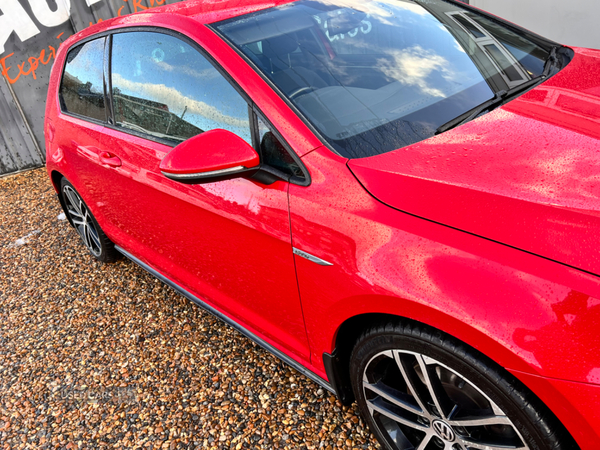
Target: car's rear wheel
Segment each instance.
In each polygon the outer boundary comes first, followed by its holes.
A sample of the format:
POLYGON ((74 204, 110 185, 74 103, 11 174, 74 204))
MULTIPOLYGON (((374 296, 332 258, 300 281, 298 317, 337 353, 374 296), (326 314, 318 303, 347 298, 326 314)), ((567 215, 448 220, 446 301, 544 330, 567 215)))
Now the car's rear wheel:
POLYGON ((508 449, 559 450, 578 448, 558 420, 514 377, 474 350, 444 334, 422 325, 396 323, 369 329, 361 336, 351 356, 351 377, 354 391, 361 413, 384 448, 396 450, 504 450, 508 449))
POLYGON ((61 194, 65 211, 68 216, 71 223, 81 238, 88 251, 97 259, 102 262, 111 262, 118 258, 118 254, 111 240, 105 234, 100 227, 87 206, 73 186, 70 182, 63 178, 61 181, 61 194))

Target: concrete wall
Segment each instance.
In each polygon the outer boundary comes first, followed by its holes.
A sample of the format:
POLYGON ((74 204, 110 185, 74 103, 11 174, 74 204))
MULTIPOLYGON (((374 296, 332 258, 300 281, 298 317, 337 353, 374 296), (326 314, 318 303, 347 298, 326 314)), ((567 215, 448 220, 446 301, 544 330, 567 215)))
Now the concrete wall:
POLYGON ((546 37, 566 45, 600 49, 600 0, 470 0, 470 4, 508 20, 546 37))

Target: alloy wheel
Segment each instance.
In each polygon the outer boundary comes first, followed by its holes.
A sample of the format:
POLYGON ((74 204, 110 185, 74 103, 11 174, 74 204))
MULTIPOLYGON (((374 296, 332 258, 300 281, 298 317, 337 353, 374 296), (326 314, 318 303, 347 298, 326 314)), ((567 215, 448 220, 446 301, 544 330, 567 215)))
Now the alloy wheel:
POLYGON ((513 423, 497 405, 473 383, 461 374, 438 361, 423 354, 402 350, 386 350, 376 355, 366 364, 363 374, 363 391, 367 406, 374 422, 391 448, 398 450, 490 450, 529 449, 513 423))
POLYGON ((64 197, 67 211, 74 226, 87 248, 94 256, 99 257, 103 253, 98 231, 92 217, 83 201, 76 191, 71 186, 67 185, 63 187, 64 197))

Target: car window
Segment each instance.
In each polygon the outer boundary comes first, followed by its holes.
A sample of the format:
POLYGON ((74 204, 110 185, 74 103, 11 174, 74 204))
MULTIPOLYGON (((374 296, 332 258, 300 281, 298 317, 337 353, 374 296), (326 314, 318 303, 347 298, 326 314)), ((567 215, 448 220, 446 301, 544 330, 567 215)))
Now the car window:
POLYGON ((64 112, 72 113, 102 121, 106 121, 103 74, 103 66, 105 38, 100 38, 76 47, 69 51, 61 83, 59 98, 60 98, 61 108, 64 112))
POLYGON ((117 126, 165 139, 180 142, 208 130, 219 128, 233 132, 252 144, 247 103, 241 96, 210 62, 194 48, 182 40, 166 34, 150 32, 126 32, 113 35, 111 66, 112 93, 115 121, 117 126))
POLYGON ((503 98, 525 83, 535 80, 540 82, 550 53, 531 40, 529 35, 521 34, 464 8, 459 3, 440 0, 343 0, 303 0, 219 22, 212 26, 250 59, 261 73, 272 82, 316 129, 327 143, 342 156, 353 158, 367 157, 404 147, 434 136, 445 125, 499 96, 503 98))
POLYGON ((517 68, 522 68, 531 76, 538 76, 544 71, 544 62, 547 57, 547 52, 534 43, 501 25, 485 17, 472 13, 465 13, 464 17, 477 24, 484 35, 476 39, 481 39, 487 37, 497 40, 501 45, 497 47, 510 54, 509 59, 513 58, 519 62, 512 65, 517 68))
POLYGON ((275 168, 288 175, 304 179, 305 177, 302 170, 269 127, 264 120, 257 116, 259 135, 260 150, 261 158, 263 163, 275 168))

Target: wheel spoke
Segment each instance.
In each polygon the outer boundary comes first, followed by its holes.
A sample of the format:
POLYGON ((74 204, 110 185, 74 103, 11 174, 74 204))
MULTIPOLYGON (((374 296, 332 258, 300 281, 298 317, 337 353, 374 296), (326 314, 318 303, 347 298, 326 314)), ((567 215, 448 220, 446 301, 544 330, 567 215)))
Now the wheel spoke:
POLYGON ((365 381, 364 387, 368 389, 391 403, 412 413, 420 415, 424 413, 424 410, 417 406, 412 405, 409 401, 409 396, 390 387, 381 382, 375 384, 371 384, 365 381))
POLYGON ((419 354, 409 353, 415 358, 423 376, 422 381, 413 368, 413 359, 407 360, 402 352, 395 351, 395 358, 409 389, 423 411, 428 411, 433 416, 439 416, 445 419, 448 417, 446 410, 450 411, 454 410, 454 405, 448 398, 436 374, 430 370, 423 356, 419 354), (429 400, 433 401, 437 414, 428 407, 429 400))
POLYGON ((97 249, 100 249, 101 247, 100 241, 94 228, 90 225, 88 225, 88 228, 90 236, 97 249))
POLYGON ((422 393, 418 388, 416 384, 418 378, 414 372, 407 367, 406 368, 401 356, 400 352, 394 352, 394 358, 412 395, 415 399, 422 411, 429 413, 429 409, 425 406, 426 400, 422 400, 422 393))
POLYGON ((530 448, 527 446, 514 446, 500 445, 481 443, 475 442, 465 438, 462 438, 458 440, 461 444, 470 450, 472 449, 477 450, 527 450, 530 448))
POLYGON ((375 411, 395 421, 396 422, 421 431, 426 432, 430 429, 429 428, 419 423, 414 422, 405 418, 389 409, 379 397, 374 400, 367 400, 367 405, 369 408, 372 415, 374 410, 375 411))
POLYGON ((82 226, 82 237, 87 248, 90 249, 91 247, 89 236, 88 226, 86 223, 83 228, 82 226))
MULTIPOLYGON (((429 370, 429 366, 426 362, 425 357, 421 355, 417 355, 416 358, 421 369, 426 386, 438 412, 442 418, 447 419, 447 414, 442 403, 443 399, 447 404, 447 396, 439 379, 435 373, 429 370)), ((453 411, 454 405, 449 409, 453 411)))
POLYGON ((430 441, 433 436, 434 435, 429 433, 427 434, 426 434, 422 441, 419 444, 416 449, 417 450, 423 450, 426 448, 430 441))
POLYGON ((80 213, 73 209, 69 208, 67 208, 68 212, 72 219, 76 218, 75 217, 83 219, 83 215, 80 214, 80 213))
POLYGON ((72 189, 68 188, 67 187, 64 191, 68 198, 70 202, 72 207, 78 212, 80 217, 84 217, 81 209, 81 200, 78 196, 72 189))
POLYGON ((448 420, 448 423, 453 426, 460 426, 464 427, 475 426, 498 425, 508 425, 513 426, 511 421, 505 416, 491 416, 493 417, 474 418, 476 417, 464 418, 457 420, 448 420))

